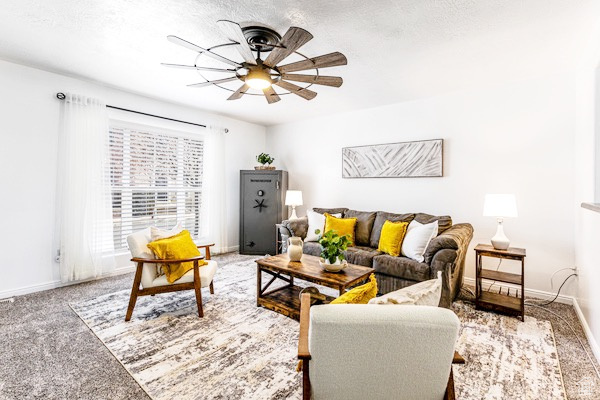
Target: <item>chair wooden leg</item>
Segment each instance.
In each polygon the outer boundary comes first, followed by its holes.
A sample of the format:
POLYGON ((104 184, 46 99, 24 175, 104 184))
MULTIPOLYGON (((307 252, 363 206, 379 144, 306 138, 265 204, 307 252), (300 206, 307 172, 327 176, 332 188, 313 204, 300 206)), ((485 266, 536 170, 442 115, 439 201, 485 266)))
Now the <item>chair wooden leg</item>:
POLYGON ((141 277, 142 273, 143 263, 138 263, 137 266, 136 272, 133 283, 132 290, 128 307, 126 314, 125 321, 129 321, 131 318, 136 302, 138 294, 140 282, 141 282, 141 277))
POLYGON ((211 295, 212 294, 214 294, 214 288, 212 280, 209 286, 210 290, 211 295))
POLYGON ((194 289, 196 297, 197 304, 199 317, 202 318, 203 316, 202 300, 201 289, 201 279, 200 279, 198 263, 197 261, 194 261, 194 289))
POLYGON ((454 384, 452 368, 451 369, 450 374, 445 394, 444 399, 445 400, 455 400, 455 395, 454 384))
POLYGON ((302 370, 303 375, 302 379, 303 387, 303 400, 310 400, 311 398, 311 384, 309 376, 309 360, 302 360, 302 370))

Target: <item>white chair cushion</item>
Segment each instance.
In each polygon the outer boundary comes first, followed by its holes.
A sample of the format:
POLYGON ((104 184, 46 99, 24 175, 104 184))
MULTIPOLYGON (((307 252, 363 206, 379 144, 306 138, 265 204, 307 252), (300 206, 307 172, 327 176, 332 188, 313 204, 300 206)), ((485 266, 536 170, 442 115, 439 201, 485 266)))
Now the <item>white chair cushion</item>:
POLYGON ((310 380, 314 399, 338 400, 357 399, 381 400, 398 399, 442 399, 447 385, 460 321, 453 312, 447 309, 427 306, 393 307, 382 307, 366 304, 315 305, 310 309, 309 350, 311 355, 310 366, 310 380))
MULTIPOLYGON (((133 233, 127 237, 127 241, 129 249, 133 258, 155 259, 155 254, 146 246, 151 240, 151 228, 146 228, 146 229, 133 233)), ((153 264, 145 263, 142 272, 141 282, 143 287, 150 287, 157 276, 157 265, 153 264)))
MULTIPOLYGON (((212 281, 217 269, 217 262, 213 260, 207 260, 208 264, 200 267, 199 271, 201 283, 201 287, 207 287, 212 281)), ((184 274, 180 279, 171 284, 167 280, 165 274, 155 278, 149 286, 143 285, 144 288, 161 286, 165 286, 182 283, 186 283, 193 282, 194 279, 193 274, 193 269, 184 274)))

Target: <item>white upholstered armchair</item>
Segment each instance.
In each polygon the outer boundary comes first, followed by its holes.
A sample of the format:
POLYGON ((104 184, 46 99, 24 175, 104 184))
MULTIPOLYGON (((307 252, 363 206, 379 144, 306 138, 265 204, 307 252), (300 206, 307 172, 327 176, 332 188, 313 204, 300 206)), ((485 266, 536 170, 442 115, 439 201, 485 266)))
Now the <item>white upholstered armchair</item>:
POLYGON ((455 399, 451 365, 455 356, 454 348, 459 328, 459 320, 453 312, 444 308, 412 305, 408 306, 395 305, 343 304, 310 306, 310 294, 303 294, 301 302, 300 332, 298 356, 302 360, 303 380, 303 400, 398 399, 422 400, 427 399, 455 399))
POLYGON ((151 227, 127 236, 128 246, 132 256, 132 261, 136 263, 136 270, 129 304, 125 319, 129 322, 138 296, 150 295, 183 290, 194 290, 196 298, 199 317, 203 317, 202 299, 201 288, 210 287, 210 293, 214 295, 213 278, 217 269, 217 262, 211 259, 210 248, 213 244, 202 245, 197 247, 204 250, 205 255, 182 260, 156 260, 154 254, 147 246, 151 241, 151 227), (183 262, 194 262, 194 267, 175 282, 169 283, 165 275, 158 275, 158 268, 163 264, 183 262), (208 263, 200 267, 198 262, 204 258, 208 263))

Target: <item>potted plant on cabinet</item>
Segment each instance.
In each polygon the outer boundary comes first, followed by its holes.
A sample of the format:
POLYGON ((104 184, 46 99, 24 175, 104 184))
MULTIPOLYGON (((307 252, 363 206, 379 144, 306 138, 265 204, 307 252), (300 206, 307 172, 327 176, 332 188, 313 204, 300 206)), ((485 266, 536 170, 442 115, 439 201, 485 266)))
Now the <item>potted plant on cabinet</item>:
POLYGON ((256 157, 257 161, 262 165, 254 167, 257 170, 275 170, 275 166, 271 166, 271 164, 274 160, 275 159, 268 154, 266 153, 261 153, 256 157))
MULTIPOLYGON (((330 272, 338 272, 344 269, 348 265, 343 252, 348 248, 350 241, 348 235, 339 235, 333 230, 329 230, 320 238, 319 243, 321 246, 321 254, 320 265, 326 270, 330 272)), ((320 235, 320 230, 316 229, 315 233, 320 235)))

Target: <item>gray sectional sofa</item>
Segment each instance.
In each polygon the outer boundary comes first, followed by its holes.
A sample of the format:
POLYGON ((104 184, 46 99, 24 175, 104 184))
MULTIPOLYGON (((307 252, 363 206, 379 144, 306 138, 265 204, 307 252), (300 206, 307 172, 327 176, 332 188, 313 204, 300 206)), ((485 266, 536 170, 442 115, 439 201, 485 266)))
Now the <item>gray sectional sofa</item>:
MULTIPOLYGON (((313 208, 315 212, 332 214, 341 213, 344 218, 358 218, 355 230, 355 246, 347 249, 345 256, 349 263, 374 267, 380 293, 384 294, 422 281, 436 278, 438 270, 443 272, 443 286, 440 306, 448 308, 459 293, 463 280, 465 258, 468 247, 473 235, 473 228, 469 223, 453 224, 450 216, 437 216, 421 213, 396 214, 379 211, 358 211, 345 208, 313 208), (424 224, 437 220, 439 227, 438 236, 431 241, 424 255, 424 262, 419 262, 403 256, 396 257, 385 254, 377 250, 382 226, 386 220, 411 222, 413 219, 424 224)), ((288 236, 297 236, 306 239, 308 227, 307 217, 284 221, 279 225, 279 236, 285 244, 288 236)), ((318 242, 304 242, 303 253, 318 256, 322 250, 318 242)))

